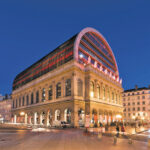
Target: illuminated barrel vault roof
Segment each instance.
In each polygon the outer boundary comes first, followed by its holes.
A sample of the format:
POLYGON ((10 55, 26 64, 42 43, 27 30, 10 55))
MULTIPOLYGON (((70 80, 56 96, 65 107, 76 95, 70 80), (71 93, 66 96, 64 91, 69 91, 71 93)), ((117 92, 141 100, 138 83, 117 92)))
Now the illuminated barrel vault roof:
POLYGON ((117 64, 112 50, 108 43, 102 35, 101 33, 100 33, 96 30, 92 28, 84 28, 77 36, 74 45, 74 56, 77 60, 81 58, 79 57, 82 56, 82 57, 85 61, 88 60, 89 55, 91 58, 91 62, 93 62, 93 64, 96 60, 98 62, 97 65, 98 67, 103 66, 104 70, 106 68, 109 70, 107 71, 111 71, 115 74, 119 76, 119 74, 117 64))
POLYGON ((109 74, 112 78, 118 80, 116 81, 120 82, 119 75, 117 64, 113 53, 108 43, 102 35, 101 33, 100 33, 96 30, 92 28, 86 28, 65 42, 35 63, 26 69, 22 72, 18 74, 14 80, 13 85, 13 90, 14 90, 41 76, 51 71, 73 59, 77 60, 79 63, 84 65, 89 64, 93 65, 96 68, 105 73, 109 74))

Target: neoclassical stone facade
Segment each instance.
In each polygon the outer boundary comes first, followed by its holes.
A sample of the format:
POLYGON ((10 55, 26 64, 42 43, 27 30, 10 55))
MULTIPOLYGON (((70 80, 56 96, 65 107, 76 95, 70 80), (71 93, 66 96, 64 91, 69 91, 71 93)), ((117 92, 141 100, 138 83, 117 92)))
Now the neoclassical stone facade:
POLYGON ((13 116, 12 121, 15 123, 23 123, 27 124, 51 126, 55 125, 61 121, 65 121, 76 127, 84 125, 87 118, 90 118, 89 124, 109 123, 120 120, 117 116, 122 116, 123 109, 122 104, 122 91, 123 91, 117 65, 112 50, 102 35, 96 30, 92 28, 86 28, 49 54, 18 75, 16 77, 13 84, 13 88, 12 97, 13 101, 12 106, 12 112, 13 116))

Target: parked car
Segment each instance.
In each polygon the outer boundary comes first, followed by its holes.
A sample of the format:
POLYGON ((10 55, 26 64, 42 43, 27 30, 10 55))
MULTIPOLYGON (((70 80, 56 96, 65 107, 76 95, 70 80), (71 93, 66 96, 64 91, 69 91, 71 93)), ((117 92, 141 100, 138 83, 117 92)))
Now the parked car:
POLYGON ((61 121, 61 127, 64 128, 70 127, 72 126, 68 123, 64 121, 61 121))
POLYGON ((70 127, 72 126, 68 123, 64 121, 54 121, 53 124, 54 127, 58 127, 65 128, 70 127))

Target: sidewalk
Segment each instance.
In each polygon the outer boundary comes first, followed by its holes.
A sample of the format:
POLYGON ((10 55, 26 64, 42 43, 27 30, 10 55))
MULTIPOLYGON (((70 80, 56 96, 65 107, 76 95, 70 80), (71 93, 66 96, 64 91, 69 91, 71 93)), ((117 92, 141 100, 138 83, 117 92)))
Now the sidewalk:
POLYGON ((105 128, 104 127, 94 128, 88 128, 88 132, 93 135, 98 135, 96 134, 103 133, 101 134, 107 136, 111 137, 116 136, 119 138, 128 139, 132 138, 130 139, 142 141, 147 141, 148 139, 147 137, 143 136, 140 135, 140 133, 147 131, 149 128, 150 130, 150 126, 144 126, 143 128, 143 126, 139 128, 136 128, 136 132, 135 133, 135 128, 134 128, 130 126, 125 127, 125 131, 124 133, 120 131, 119 134, 117 134, 116 129, 115 125, 114 127, 109 127, 107 132, 106 130, 105 132, 105 128))

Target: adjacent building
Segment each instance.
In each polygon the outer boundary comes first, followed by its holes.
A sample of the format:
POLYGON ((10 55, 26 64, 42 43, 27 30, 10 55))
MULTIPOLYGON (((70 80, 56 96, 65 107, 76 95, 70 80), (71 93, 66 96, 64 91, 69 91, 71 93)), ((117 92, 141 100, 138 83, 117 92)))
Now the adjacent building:
POLYGON ((9 122, 11 121, 11 113, 12 103, 11 96, 10 95, 6 95, 5 97, 4 95, 2 100, 0 100, 0 123, 9 122))
POLYGON ((89 120, 89 124, 109 123, 120 120, 123 114, 122 97, 123 88, 122 87, 122 80, 120 79, 117 64, 113 52, 111 48, 101 33, 92 28, 86 28, 61 45, 44 57, 17 75, 13 82, 12 101, 12 107, 13 123, 21 123, 37 125, 37 124, 49 126, 53 125, 60 121, 65 121, 76 127, 84 125, 87 120, 89 120))
POLYGON ((123 98, 124 114, 124 120, 127 122, 141 121, 142 122, 149 122, 150 120, 150 86, 148 87, 143 87, 139 88, 136 85, 134 89, 125 90, 123 94, 123 98))

